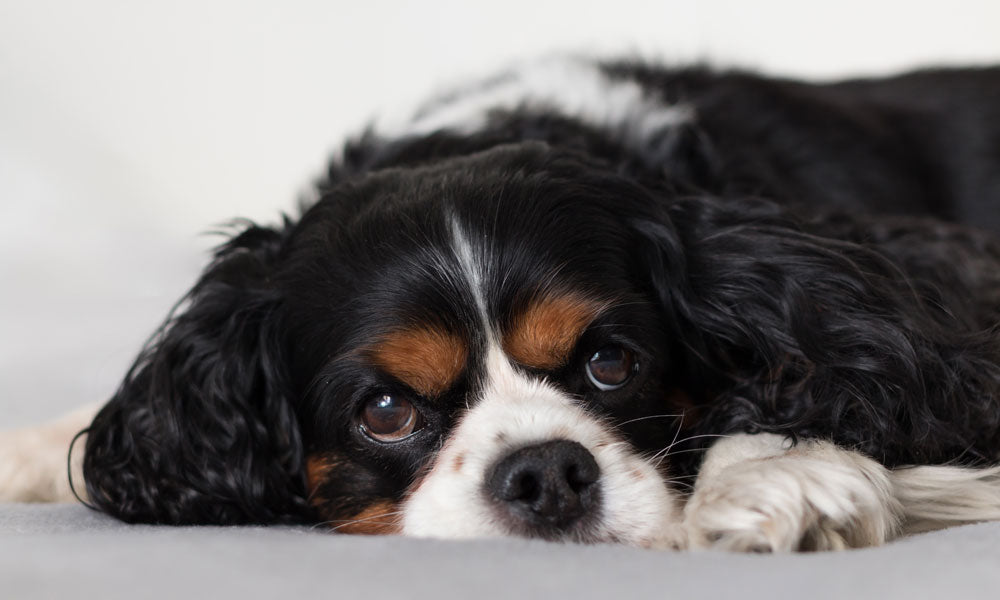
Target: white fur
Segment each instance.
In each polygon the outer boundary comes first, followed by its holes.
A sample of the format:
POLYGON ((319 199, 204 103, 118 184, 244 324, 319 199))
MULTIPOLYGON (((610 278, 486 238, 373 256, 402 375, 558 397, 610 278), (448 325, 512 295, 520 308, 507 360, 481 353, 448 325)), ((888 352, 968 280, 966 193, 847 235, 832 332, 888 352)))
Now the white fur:
POLYGON ((488 335, 493 335, 484 294, 483 285, 482 262, 458 221, 457 217, 452 216, 449 224, 452 235, 452 241, 453 251, 458 261, 460 270, 473 296, 482 325, 488 335))
POLYGON ((487 250, 471 242, 456 218, 451 218, 452 258, 441 263, 451 276, 463 279, 475 301, 488 344, 486 384, 436 456, 428 472, 404 502, 403 532, 408 535, 457 538, 512 536, 484 485, 490 467, 513 450, 532 444, 561 439, 579 442, 593 454, 601 470, 602 513, 592 541, 615 541, 653 547, 711 547, 742 551, 779 551, 837 549, 881 544, 902 533, 979 520, 1000 519, 1000 468, 973 470, 950 467, 919 467, 891 471, 865 456, 824 441, 807 441, 794 445, 785 437, 769 434, 732 436, 717 442, 706 455, 693 491, 681 514, 679 499, 649 460, 638 455, 604 423, 579 407, 573 399, 542 380, 518 373, 502 351, 485 302, 483 283, 488 276, 487 250))
POLYGON ((974 469, 951 466, 918 466, 889 470, 869 458, 824 441, 808 441, 795 446, 780 436, 765 434, 752 436, 740 435, 720 441, 708 452, 692 495, 685 508, 685 526, 690 547, 711 547, 745 551, 786 551, 800 549, 838 549, 882 544, 898 535, 930 530, 957 524, 1000 519, 1000 467, 974 469))
MULTIPOLYGON (((601 471, 602 516, 591 541, 610 541, 657 548, 712 548, 742 551, 830 550, 882 544, 896 536, 972 522, 1000 519, 1000 467, 974 469, 954 466, 918 466, 889 470, 867 457, 824 441, 806 441, 794 446, 785 438, 773 434, 738 435, 718 441, 707 453, 693 492, 684 507, 651 463, 631 450, 606 424, 584 411, 575 401, 542 380, 532 379, 517 372, 495 342, 491 342, 487 362, 488 382, 479 399, 461 419, 424 478, 404 503, 403 533, 416 536, 456 538, 511 536, 486 495, 483 484, 490 466, 517 447, 563 438, 580 443, 592 453, 601 471)), ((66 457, 72 437, 89 425, 100 406, 93 404, 39 427, 0 433, 0 501, 31 502, 74 502, 66 472, 66 457)), ((77 494, 86 499, 81 467, 85 437, 80 436, 71 462, 77 494)))
POLYGON ((807 441, 791 448, 782 436, 763 434, 754 436, 737 436, 719 441, 708 453, 705 470, 699 475, 694 492, 685 508, 685 526, 691 547, 711 547, 742 551, 832 550, 881 544, 898 534, 903 513, 902 505, 895 495, 890 472, 878 463, 856 452, 845 450, 825 441, 807 441))
POLYGON ((639 147, 668 128, 672 128, 694 120, 694 111, 690 105, 671 105, 645 90, 635 81, 609 77, 596 62, 580 58, 560 57, 525 64, 477 86, 452 93, 437 99, 420 110, 411 119, 385 119, 376 125, 376 131, 381 135, 392 138, 428 134, 443 130, 461 134, 475 133, 486 126, 492 113, 526 108, 550 111, 617 135, 627 144, 639 147))
POLYGON ((438 453, 428 473, 411 492, 403 507, 403 532, 407 535, 450 538, 497 537, 513 535, 496 513, 500 508, 486 494, 484 483, 490 467, 509 453, 521 447, 553 440, 577 441, 591 452, 600 469, 601 518, 590 541, 615 541, 644 546, 678 546, 681 541, 679 503, 654 466, 613 434, 611 428, 579 407, 574 400, 541 379, 528 377, 517 372, 501 349, 484 300, 482 249, 472 244, 455 217, 450 223, 454 256, 476 302, 488 342, 485 386, 438 453))
POLYGON ((896 496, 902 504, 905 520, 905 533, 913 533, 937 529, 958 524, 992 520, 1000 520, 1000 466, 989 468, 968 468, 953 466, 918 466, 893 470, 891 474, 896 496))
POLYGON ((601 471, 599 483, 602 502, 602 516, 591 541, 619 541, 627 544, 658 547, 677 546, 680 541, 678 502, 653 465, 635 453, 604 424, 585 412, 570 398, 542 380, 530 379, 516 372, 495 343, 490 349, 487 361, 488 382, 480 398, 463 417, 436 458, 431 469, 404 504, 403 531, 406 535, 457 538, 510 536, 511 532, 496 515, 497 508, 487 496, 484 481, 490 466, 516 448, 552 440, 577 441, 592 453, 601 471))
MULTIPOLYGON (((36 427, 4 432, 0 432, 0 501, 17 502, 75 502, 67 474, 67 457, 71 440, 80 431, 89 426, 100 405, 91 405, 77 410, 55 421, 36 427)), ((87 438, 82 435, 74 448, 72 464, 74 485, 81 498, 86 498, 82 472, 83 447, 87 438)))

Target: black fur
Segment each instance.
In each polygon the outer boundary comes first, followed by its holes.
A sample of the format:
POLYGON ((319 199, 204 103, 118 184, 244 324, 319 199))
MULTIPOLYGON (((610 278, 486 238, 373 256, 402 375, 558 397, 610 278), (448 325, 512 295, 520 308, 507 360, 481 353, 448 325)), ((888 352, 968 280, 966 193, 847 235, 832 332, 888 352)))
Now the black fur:
POLYGON ((297 220, 272 229, 251 225, 221 249, 189 296, 142 353, 120 389, 90 427, 84 467, 88 491, 96 506, 127 521, 186 523, 305 521, 357 513, 376 497, 398 500, 454 422, 477 381, 476 362, 441 402, 414 399, 430 424, 412 440, 386 451, 359 438, 353 420, 365 396, 402 385, 353 357, 364 344, 400 322, 433 321, 478 343, 468 294, 433 269, 435 253, 448 247, 447 218, 455 218, 492 245, 489 311, 501 324, 552 278, 565 286, 617 297, 622 304, 587 332, 568 367, 546 375, 619 424, 666 410, 664 398, 681 394, 690 403, 687 421, 640 420, 622 428, 639 451, 659 451, 682 429, 692 441, 679 445, 671 468, 692 474, 711 434, 758 430, 831 439, 890 465, 1000 461, 1000 246, 994 236, 1000 229, 1000 69, 924 72, 891 79, 815 85, 699 70, 673 70, 622 62, 605 66, 612 77, 634 79, 671 102, 691 103, 698 119, 650 138, 642 149, 629 146, 622 135, 541 108, 495 113, 482 131, 386 139, 373 131, 349 144, 318 188, 322 197, 297 220), (633 347, 647 367, 629 394, 594 394, 575 368, 608 339, 633 347), (328 455, 348 462, 307 499, 305 457, 328 455))
POLYGON ((209 523, 264 522, 279 521, 303 512, 302 449, 298 421, 288 397, 288 379, 283 336, 276 316, 282 299, 268 278, 283 240, 275 231, 251 226, 217 251, 216 259, 189 294, 185 306, 161 328, 130 371, 114 399, 98 415, 90 428, 84 465, 88 491, 97 506, 114 507, 113 513, 128 521, 209 523))

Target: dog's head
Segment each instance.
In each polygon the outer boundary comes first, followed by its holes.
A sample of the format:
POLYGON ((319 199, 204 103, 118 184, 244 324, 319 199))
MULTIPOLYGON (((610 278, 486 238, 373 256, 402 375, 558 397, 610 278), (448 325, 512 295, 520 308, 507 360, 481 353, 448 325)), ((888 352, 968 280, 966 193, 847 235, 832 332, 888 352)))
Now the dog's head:
POLYGON ((224 246, 187 299, 138 361, 116 396, 95 420, 86 446, 86 477, 90 496, 100 507, 127 520, 170 522, 241 522, 319 518, 346 532, 405 532, 445 537, 515 535, 586 541, 615 540, 647 544, 662 541, 678 515, 664 454, 690 401, 677 387, 669 323, 651 273, 651 254, 664 274, 663 247, 672 235, 661 208, 645 189, 599 166, 536 144, 521 144, 425 166, 387 170, 331 189, 297 221, 279 231, 251 226, 224 246))

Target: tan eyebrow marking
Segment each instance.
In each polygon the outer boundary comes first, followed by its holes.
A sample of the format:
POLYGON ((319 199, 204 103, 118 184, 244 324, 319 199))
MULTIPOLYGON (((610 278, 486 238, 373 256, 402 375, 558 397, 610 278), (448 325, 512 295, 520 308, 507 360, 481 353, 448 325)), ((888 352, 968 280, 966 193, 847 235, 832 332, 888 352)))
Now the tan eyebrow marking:
POLYGON ((522 365, 539 369, 553 369, 566 364, 575 345, 585 330, 608 304, 573 293, 551 293, 536 298, 515 318, 503 337, 503 349, 507 355, 522 365))
POLYGON ((419 393, 428 397, 438 396, 448 390, 464 371, 468 353, 467 345, 461 337, 443 328, 427 325, 420 325, 414 327, 396 330, 385 335, 367 352, 375 364, 419 393))

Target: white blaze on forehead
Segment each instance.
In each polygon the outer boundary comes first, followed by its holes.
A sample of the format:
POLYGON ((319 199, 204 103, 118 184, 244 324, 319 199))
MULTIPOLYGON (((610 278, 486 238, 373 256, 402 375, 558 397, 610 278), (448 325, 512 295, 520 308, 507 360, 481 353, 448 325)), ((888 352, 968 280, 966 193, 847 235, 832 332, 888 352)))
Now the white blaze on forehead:
POLYGON ((483 286, 483 275, 484 265, 477 255, 476 250, 470 242, 456 216, 452 215, 449 222, 449 226, 452 236, 452 246, 462 274, 474 299, 481 322, 487 336, 492 336, 492 329, 485 300, 483 286))
POLYGON ((642 144, 665 129, 679 126, 694 119, 694 108, 685 104, 671 104, 633 80, 609 76, 596 62, 580 58, 560 57, 524 64, 478 85, 446 96, 431 102, 410 119, 388 119, 376 125, 376 133, 388 137, 420 136, 444 130, 462 134, 471 134, 484 129, 492 112, 522 109, 550 111, 567 118, 579 120, 593 127, 622 135, 628 144, 642 144))

